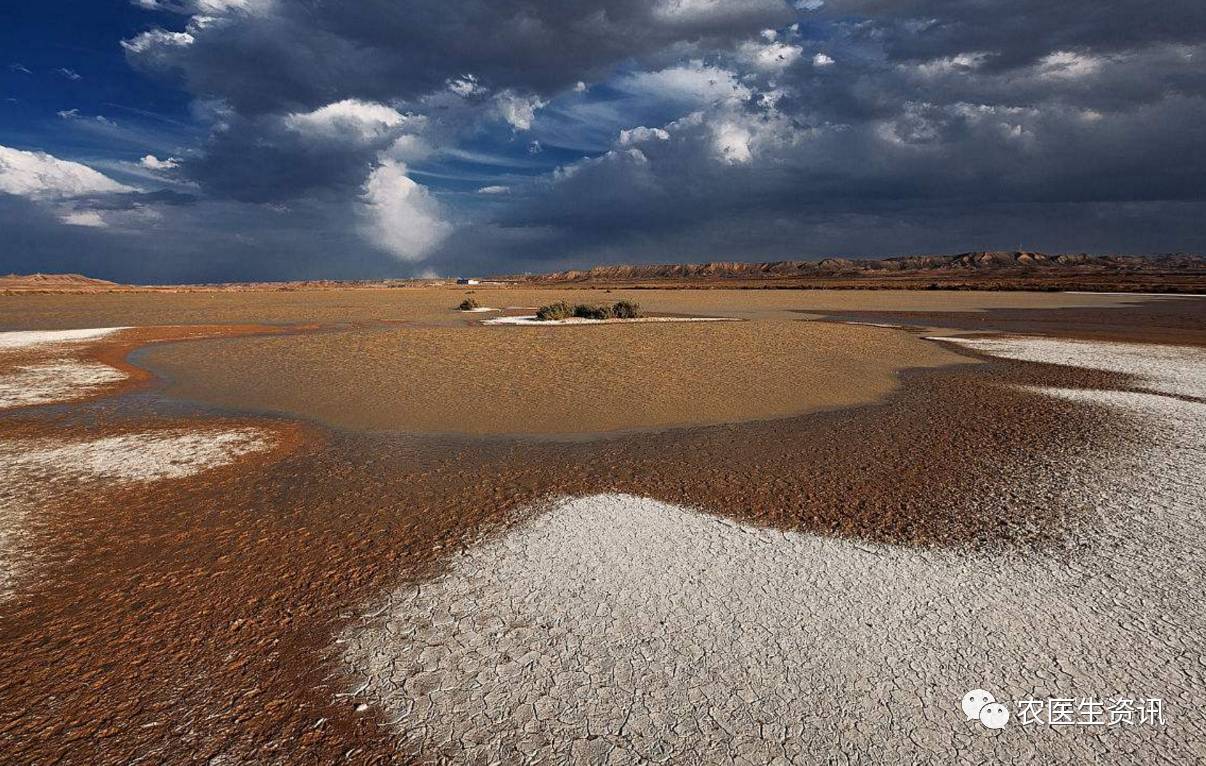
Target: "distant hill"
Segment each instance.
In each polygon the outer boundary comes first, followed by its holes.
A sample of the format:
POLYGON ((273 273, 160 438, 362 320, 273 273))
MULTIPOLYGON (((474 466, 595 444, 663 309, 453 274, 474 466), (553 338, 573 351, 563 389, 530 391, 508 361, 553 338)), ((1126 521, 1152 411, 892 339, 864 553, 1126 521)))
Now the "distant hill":
POLYGON ((0 277, 0 292, 95 292, 128 289, 123 285, 105 280, 91 278, 77 274, 44 274, 39 273, 28 275, 11 274, 0 277))
POLYGON ((914 256, 858 260, 831 258, 818 261, 787 260, 755 263, 715 262, 696 264, 634 265, 602 266, 584 270, 570 270, 528 278, 538 283, 620 283, 654 281, 737 280, 812 279, 878 279, 939 277, 1042 277, 1154 275, 1206 275, 1206 258, 1198 255, 1178 254, 1151 256, 1093 256, 1085 254, 1048 255, 1042 252, 969 252, 945 256, 914 256))

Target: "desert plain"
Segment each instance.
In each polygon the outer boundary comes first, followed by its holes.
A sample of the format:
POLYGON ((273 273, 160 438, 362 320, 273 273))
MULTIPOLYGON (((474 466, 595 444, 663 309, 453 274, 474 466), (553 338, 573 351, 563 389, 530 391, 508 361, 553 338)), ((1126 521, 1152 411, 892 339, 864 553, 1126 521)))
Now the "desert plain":
POLYGON ((642 290, 509 286, 0 295, 0 761, 10 763, 445 763, 1202 762, 1206 755, 1206 298, 1188 295, 872 290, 642 290), (1064 726, 1014 720, 996 730, 964 715, 959 700, 971 689, 988 689, 1000 700, 1160 700, 1160 719, 1064 726), (491 323, 560 299, 601 303, 632 299, 659 322, 539 326, 491 323), (455 311, 468 294, 489 311, 455 311))

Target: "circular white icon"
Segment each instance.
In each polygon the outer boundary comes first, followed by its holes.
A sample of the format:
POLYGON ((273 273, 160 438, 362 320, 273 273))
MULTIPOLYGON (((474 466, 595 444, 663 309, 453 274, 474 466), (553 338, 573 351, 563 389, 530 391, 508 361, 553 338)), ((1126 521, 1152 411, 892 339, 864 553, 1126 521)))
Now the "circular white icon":
POLYGON ((1005 727, 1010 715, 1008 708, 1003 704, 995 702, 991 702, 983 706, 979 714, 979 719, 986 728, 993 729, 1001 729, 1005 727))
POLYGON ((962 699, 962 709, 968 720, 973 720, 978 719, 981 709, 988 704, 995 702, 993 695, 987 691, 982 689, 975 689, 966 693, 962 699))

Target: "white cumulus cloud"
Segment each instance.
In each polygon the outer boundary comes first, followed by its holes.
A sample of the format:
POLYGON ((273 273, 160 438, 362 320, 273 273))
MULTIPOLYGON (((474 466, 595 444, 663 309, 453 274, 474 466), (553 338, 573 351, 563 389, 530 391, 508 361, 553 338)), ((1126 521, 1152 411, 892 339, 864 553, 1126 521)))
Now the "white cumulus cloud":
POLYGON ((58 199, 89 194, 136 191, 131 187, 122 184, 83 164, 60 159, 46 153, 21 150, 0 146, 0 192, 37 199, 58 199))
POLYGON ((407 117, 391 107, 382 104, 354 99, 347 99, 332 103, 310 112, 287 114, 284 119, 285 127, 305 135, 330 140, 354 140, 367 143, 380 139, 405 122, 407 117))
POLYGON ((158 159, 155 155, 149 154, 140 159, 139 164, 144 168, 156 171, 164 171, 174 169, 178 167, 180 163, 179 157, 169 157, 165 159, 158 159))
POLYGON ((650 128, 643 126, 639 126, 631 129, 621 130, 619 134, 618 143, 622 146, 627 146, 653 140, 669 140, 670 136, 669 132, 661 128, 650 128))
POLYGON ((365 184, 361 201, 365 218, 365 233, 371 241, 401 260, 419 260, 451 233, 451 225, 441 218, 439 204, 423 187, 408 177, 405 164, 387 158, 376 167, 365 184))
POLYGON ((530 130, 535 116, 535 112, 547 104, 544 100, 534 95, 520 95, 509 89, 498 93, 495 97, 495 106, 498 113, 507 123, 517 130, 530 130))

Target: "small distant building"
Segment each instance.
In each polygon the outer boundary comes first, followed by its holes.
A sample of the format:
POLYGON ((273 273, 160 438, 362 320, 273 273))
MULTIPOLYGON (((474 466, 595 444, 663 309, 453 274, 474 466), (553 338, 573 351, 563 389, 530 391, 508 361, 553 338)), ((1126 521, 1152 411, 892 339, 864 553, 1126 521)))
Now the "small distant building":
POLYGON ((456 281, 458 285, 479 285, 481 280, 469 278, 458 278, 456 281))

